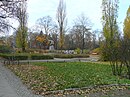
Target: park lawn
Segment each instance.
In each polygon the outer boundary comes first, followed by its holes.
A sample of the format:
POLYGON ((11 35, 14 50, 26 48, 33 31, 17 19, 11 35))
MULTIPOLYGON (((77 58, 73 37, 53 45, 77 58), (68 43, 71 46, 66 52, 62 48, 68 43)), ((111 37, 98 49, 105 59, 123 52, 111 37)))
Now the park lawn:
POLYGON ((47 91, 62 90, 70 88, 76 88, 92 86, 98 85, 117 84, 130 84, 130 80, 122 78, 116 77, 118 76, 113 76, 111 70, 110 65, 104 64, 95 63, 79 62, 65 62, 55 63, 57 62, 51 63, 45 63, 47 62, 42 63, 38 62, 40 63, 31 63, 31 65, 8 65, 8 69, 9 68, 17 75, 21 78, 24 84, 25 84, 32 90, 37 94, 40 94, 47 91))

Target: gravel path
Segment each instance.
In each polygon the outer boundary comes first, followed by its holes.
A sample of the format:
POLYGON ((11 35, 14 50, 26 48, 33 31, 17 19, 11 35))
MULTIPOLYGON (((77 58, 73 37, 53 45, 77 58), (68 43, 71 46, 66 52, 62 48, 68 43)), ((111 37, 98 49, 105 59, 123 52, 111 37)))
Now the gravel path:
POLYGON ((23 85, 19 78, 12 73, 9 69, 5 68, 3 64, 1 62, 0 64, 0 97, 42 97, 44 96, 40 96, 32 94, 32 92, 27 89, 26 86, 23 85))

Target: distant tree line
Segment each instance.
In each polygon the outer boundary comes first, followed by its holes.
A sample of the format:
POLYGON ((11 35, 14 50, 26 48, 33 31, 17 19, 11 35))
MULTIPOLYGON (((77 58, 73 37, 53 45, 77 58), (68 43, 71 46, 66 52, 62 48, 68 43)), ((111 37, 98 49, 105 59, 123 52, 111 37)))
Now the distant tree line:
MULTIPOLYGON (((54 20, 49 16, 45 16, 41 18, 40 18, 36 21, 36 25, 30 29, 30 32, 34 32, 28 35, 30 36, 28 37, 35 36, 37 32, 37 34, 42 31, 46 35, 47 39, 55 41, 54 42, 54 47, 55 49, 64 50, 73 50, 78 48, 82 50, 82 53, 84 49, 88 49, 90 50, 95 48, 99 46, 98 41, 97 39, 96 41, 96 35, 100 32, 96 31, 92 31, 92 27, 91 29, 92 24, 88 18, 83 14, 82 14, 75 19, 74 21, 74 25, 71 27, 67 27, 67 22, 66 15, 67 17, 66 10, 66 5, 64 1, 62 0, 60 0, 59 3, 57 10, 56 16, 56 20, 54 23, 54 20), (35 35, 33 35, 34 33, 35 35)), ((33 41, 36 39, 29 38, 30 43, 34 43, 30 41, 33 41)), ((30 45, 31 47, 31 44, 30 45)))
POLYGON ((55 49, 64 50, 76 49, 78 48, 82 50, 82 53, 84 49, 93 49, 99 46, 97 41, 96 38, 96 34, 94 34, 98 31, 92 31, 91 26, 90 20, 85 16, 82 14, 78 17, 75 19, 74 24, 72 27, 67 27, 67 22, 66 5, 64 1, 62 0, 59 1, 59 4, 57 8, 56 17, 56 21, 54 20, 49 16, 45 16, 37 20, 36 23, 35 27, 29 29, 27 26, 28 15, 27 14, 27 4, 26 0, 1 0, 0 3, 1 4, 0 9, 1 10, 0 17, 1 21, 0 31, 4 33, 9 32, 10 28, 11 28, 15 29, 13 35, 9 36, 6 38, 7 44, 13 47, 15 46, 17 48, 22 48, 22 51, 25 52, 27 48, 33 48, 33 45, 34 43, 41 48, 40 45, 47 46, 49 46, 48 40, 53 40, 54 42, 54 47, 55 49), (19 23, 19 25, 17 29, 12 26, 9 21, 12 19, 14 19, 18 21, 19 23), (46 36, 41 38, 43 38, 44 39, 38 38, 38 37, 41 31, 43 32, 43 36, 46 36), (40 39, 43 41, 38 41, 40 39), (46 40, 47 42, 44 41, 46 40))

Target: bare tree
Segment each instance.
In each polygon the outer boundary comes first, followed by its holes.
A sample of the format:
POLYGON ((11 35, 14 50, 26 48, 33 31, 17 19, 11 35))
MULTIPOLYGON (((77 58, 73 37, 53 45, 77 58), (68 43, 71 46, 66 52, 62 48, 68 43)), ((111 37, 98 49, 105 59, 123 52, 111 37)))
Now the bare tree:
POLYGON ((15 29, 11 24, 10 26, 9 19, 14 18, 15 18, 16 13, 20 3, 21 3, 22 0, 0 0, 0 32, 4 32, 3 33, 8 31, 10 27, 14 29, 15 29))
POLYGON ((78 17, 75 21, 75 25, 79 26, 78 27, 79 30, 80 28, 80 32, 82 35, 82 40, 81 38, 82 42, 82 52, 83 54, 83 50, 85 45, 85 33, 89 32, 89 31, 91 28, 91 24, 88 18, 83 15, 85 14, 80 14, 82 15, 78 17))
POLYGON ((64 39, 65 37, 64 49, 69 50, 73 50, 77 48, 80 48, 81 46, 81 38, 79 33, 75 33, 75 31, 78 29, 74 28, 76 29, 72 28, 69 32, 70 33, 65 34, 64 39))
POLYGON ((74 36, 73 35, 74 39, 75 47, 78 48, 82 49, 82 39, 81 26, 79 25, 74 25, 72 29, 71 28, 71 32, 73 32, 73 34, 74 36))
POLYGON ((39 18, 36 23, 37 24, 39 25, 42 30, 43 28, 43 30, 46 34, 48 36, 50 31, 52 28, 53 22, 51 17, 49 16, 44 16, 46 17, 39 18))
POLYGON ((96 38, 97 38, 97 34, 100 32, 97 30, 96 30, 92 32, 92 49, 94 49, 98 47, 99 47, 99 45, 96 38))
POLYGON ((54 42, 54 48, 57 49, 58 49, 58 26, 55 24, 53 24, 50 35, 51 35, 51 37, 54 42))
POLYGON ((60 32, 59 37, 59 44, 61 51, 63 49, 64 41, 65 25, 67 24, 65 24, 66 22, 66 5, 63 0, 60 0, 59 5, 57 9, 57 14, 56 15, 59 26, 59 34, 60 32))

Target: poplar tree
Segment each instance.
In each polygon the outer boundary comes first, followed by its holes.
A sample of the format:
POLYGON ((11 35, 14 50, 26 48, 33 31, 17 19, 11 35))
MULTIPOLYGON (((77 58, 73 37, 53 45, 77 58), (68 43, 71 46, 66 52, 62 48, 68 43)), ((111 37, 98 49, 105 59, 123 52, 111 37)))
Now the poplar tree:
POLYGON ((118 13, 118 2, 120 1, 116 0, 103 0, 102 3, 102 20, 103 30, 103 34, 105 38, 106 41, 110 41, 111 40, 112 42, 112 38, 113 40, 116 36, 117 34, 118 36, 118 27, 117 23, 118 13))
POLYGON ((61 51, 63 49, 64 41, 65 25, 66 25, 66 6, 63 0, 60 0, 59 3, 59 5, 57 9, 57 14, 56 15, 59 27, 59 44, 61 51))
POLYGON ((122 56, 121 54, 123 61, 124 64, 127 68, 127 73, 130 80, 130 5, 127 11, 126 16, 126 17, 124 21, 124 29, 123 27, 124 35, 124 41, 122 43, 122 56))
POLYGON ((16 17, 19 23, 19 25, 18 30, 16 34, 16 38, 17 42, 15 43, 19 43, 17 44, 19 48, 20 46, 22 48, 22 52, 25 52, 27 47, 27 33, 28 29, 27 24, 27 9, 26 11, 27 7, 26 2, 27 1, 23 0, 20 4, 16 14, 16 17))
POLYGON ((118 43, 119 45, 118 40, 119 37, 118 28, 117 20, 118 16, 118 6, 119 0, 102 0, 102 20, 103 30, 103 34, 105 39, 101 48, 102 48, 102 55, 103 59, 108 60, 110 61, 112 69, 113 74, 116 75, 120 75, 121 72, 118 69, 118 64, 117 60, 119 59, 118 56, 119 58, 118 47, 118 43))
POLYGON ((123 29, 124 33, 124 37, 128 38, 129 40, 130 38, 130 5, 127 11, 126 17, 124 21, 124 28, 123 29))

